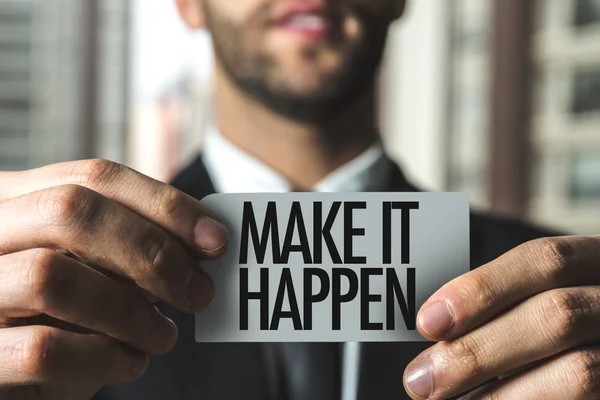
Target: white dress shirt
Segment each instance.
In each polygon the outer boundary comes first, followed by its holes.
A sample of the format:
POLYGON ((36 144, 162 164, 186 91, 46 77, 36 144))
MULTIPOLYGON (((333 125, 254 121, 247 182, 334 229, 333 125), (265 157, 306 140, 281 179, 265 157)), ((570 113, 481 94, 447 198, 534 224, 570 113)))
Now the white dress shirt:
MULTIPOLYGON (((282 176, 257 159, 238 148, 222 136, 215 127, 210 127, 206 132, 203 154, 203 160, 216 191, 220 193, 285 193, 292 190, 290 183, 282 176)), ((358 157, 330 174, 314 186, 313 191, 318 192, 352 192, 385 191, 391 167, 389 160, 385 155, 382 145, 378 142, 358 157)), ((360 352, 360 347, 358 343, 345 343, 343 354, 342 373, 342 400, 356 400, 357 396, 360 352)))
MULTIPOLYGON (((216 128, 208 128, 206 134, 203 156, 204 162, 217 192, 222 193, 285 193, 291 191, 292 187, 286 179, 257 159, 238 148, 222 136, 216 128)), ((390 171, 390 164, 385 154, 381 143, 377 142, 372 147, 355 159, 333 172, 315 185, 313 192, 364 192, 385 190, 387 181, 390 171)))

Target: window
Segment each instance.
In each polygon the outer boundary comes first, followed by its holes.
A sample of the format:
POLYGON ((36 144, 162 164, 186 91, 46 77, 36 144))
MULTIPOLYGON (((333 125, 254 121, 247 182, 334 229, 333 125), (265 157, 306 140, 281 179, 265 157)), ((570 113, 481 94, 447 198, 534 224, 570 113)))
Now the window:
POLYGON ((0 171, 12 171, 25 170, 30 168, 28 161, 25 157, 20 157, 4 155, 0 157, 0 171))
POLYGON ((600 202, 600 152, 598 153, 581 153, 573 157, 570 164, 570 191, 570 198, 573 203, 577 204, 582 203, 586 203, 591 201, 600 202))
POLYGON ((595 112, 600 112, 600 65, 597 69, 591 70, 580 70, 575 72, 574 77, 573 89, 572 108, 572 112, 576 114, 595 112))
POLYGON ((600 0, 577 0, 576 5, 574 25, 577 27, 585 27, 596 24, 600 24, 600 0))
POLYGON ((31 3, 25 1, 13 2, 4 2, 0 0, 0 170, 13 170, 24 169, 28 167, 28 154, 27 150, 30 138, 31 88, 32 77, 31 64, 32 45, 31 30, 33 8, 31 3))
POLYGON ((588 234, 597 232, 600 225, 600 215, 598 211, 600 204, 600 51, 595 50, 600 41, 600 0, 543 0, 535 2, 543 8, 537 12, 541 17, 539 34, 534 35, 534 56, 536 60, 536 75, 540 82, 537 105, 532 117, 533 137, 532 145, 534 151, 533 168, 537 173, 532 181, 530 216, 540 223, 551 225, 568 232, 588 234))
POLYGON ((448 105, 449 119, 448 130, 450 136, 448 150, 448 170, 446 176, 449 190, 469 191, 473 204, 483 206, 487 204, 487 162, 485 157, 487 153, 489 105, 487 101, 489 96, 489 66, 492 10, 490 2, 475 0, 459 0, 451 2, 453 15, 451 28, 452 40, 450 51, 450 100, 448 105))
POLYGON ((32 21, 31 14, 23 11, 23 9, 15 7, 11 10, 11 8, 6 5, 3 13, 0 13, 0 24, 4 27, 20 27, 24 25, 31 25, 32 21))

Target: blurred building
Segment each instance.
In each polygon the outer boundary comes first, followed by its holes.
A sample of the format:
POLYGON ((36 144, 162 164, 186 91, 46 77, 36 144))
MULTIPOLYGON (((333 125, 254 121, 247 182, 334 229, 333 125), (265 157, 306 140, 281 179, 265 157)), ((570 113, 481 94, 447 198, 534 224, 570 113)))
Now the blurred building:
POLYGON ((449 0, 441 4, 434 0, 409 3, 408 17, 392 35, 390 64, 394 66, 396 78, 388 79, 386 102, 388 135, 392 151, 421 185, 434 190, 468 191, 475 206, 527 218, 573 233, 596 233, 600 231, 600 123, 600 0, 494 0, 449 0))
POLYGON ((31 125, 30 116, 32 112, 31 95, 31 87, 33 75, 32 56, 33 52, 32 45, 33 6, 26 1, 12 2, 1 1, 0 6, 0 169, 16 169, 28 167, 29 139, 31 135, 31 125))
POLYGON ((527 217, 563 230, 579 233, 597 233, 600 229, 600 215, 597 211, 600 206, 600 0, 539 0, 532 2, 513 0, 486 2, 475 0, 452 0, 450 75, 448 97, 449 148, 446 189, 470 191, 474 203, 503 212, 527 217))
POLYGON ((531 205, 532 215, 541 221, 550 222, 573 231, 597 234, 600 230, 600 122, 600 0, 546 0, 541 2, 538 14, 538 25, 534 40, 534 53, 537 76, 536 106, 533 117, 533 142, 537 159, 535 171, 536 183, 531 205))
POLYGON ((600 206, 600 0, 538 0, 534 2, 511 0, 484 2, 473 0, 453 0, 451 56, 448 103, 449 149, 446 189, 470 191, 474 203, 503 212, 527 217, 563 230, 580 233, 597 233, 600 229, 600 216, 597 211, 600 206))
POLYGON ((128 29, 128 2, 123 0, 52 0, 0 0, 0 169, 11 170, 29 168, 59 161, 96 157, 101 157, 123 162, 125 151, 126 135, 127 83, 129 34, 128 29))
POLYGON ((451 0, 449 14, 449 56, 446 100, 448 104, 447 124, 448 148, 446 178, 446 187, 456 191, 470 192, 472 204, 484 207, 489 205, 488 197, 489 185, 488 166, 489 130, 491 87, 491 47, 493 2, 477 0, 451 0))

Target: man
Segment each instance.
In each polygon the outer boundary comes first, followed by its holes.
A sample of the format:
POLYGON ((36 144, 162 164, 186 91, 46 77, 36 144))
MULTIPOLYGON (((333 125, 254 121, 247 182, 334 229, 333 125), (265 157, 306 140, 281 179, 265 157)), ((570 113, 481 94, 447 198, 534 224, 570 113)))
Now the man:
POLYGON ((215 38, 217 127, 210 133, 204 153, 173 182, 180 191, 109 162, 97 160, 54 165, 31 171, 0 174, 0 400, 246 399, 328 400, 333 399, 447 398, 470 392, 470 398, 527 399, 594 399, 600 397, 600 323, 600 239, 596 237, 567 237, 532 240, 551 234, 520 223, 474 214, 471 221, 472 267, 482 266, 447 284, 427 301, 418 315, 418 331, 437 344, 403 343, 363 344, 358 348, 346 344, 195 344, 193 338, 193 312, 205 310, 216 288, 196 263, 225 253, 228 233, 196 200, 214 192, 313 190, 326 191, 417 191, 381 151, 375 115, 374 81, 390 23, 403 14, 403 0, 177 0, 181 15, 192 29, 209 28, 215 38))

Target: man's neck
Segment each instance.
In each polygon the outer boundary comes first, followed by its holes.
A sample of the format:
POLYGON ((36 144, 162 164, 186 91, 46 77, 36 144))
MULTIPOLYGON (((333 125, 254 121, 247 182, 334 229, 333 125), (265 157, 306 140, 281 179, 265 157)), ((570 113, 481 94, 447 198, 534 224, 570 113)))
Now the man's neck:
POLYGON ((225 138, 246 152, 257 158, 289 180, 298 189, 308 189, 335 170, 358 156, 369 148, 378 138, 375 117, 375 95, 372 90, 367 96, 318 126, 298 123, 275 114, 236 88, 221 70, 216 72, 216 89, 217 118, 219 130, 225 138))

